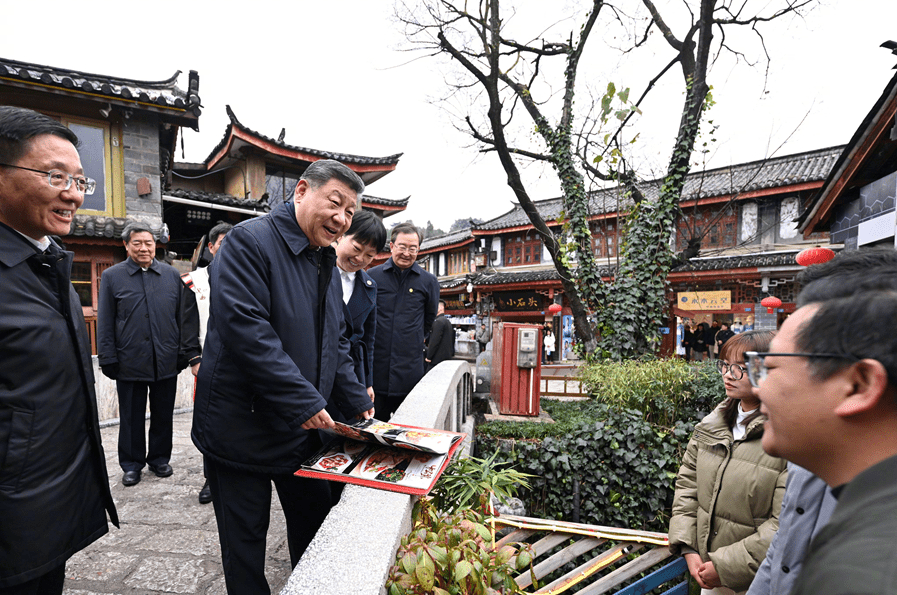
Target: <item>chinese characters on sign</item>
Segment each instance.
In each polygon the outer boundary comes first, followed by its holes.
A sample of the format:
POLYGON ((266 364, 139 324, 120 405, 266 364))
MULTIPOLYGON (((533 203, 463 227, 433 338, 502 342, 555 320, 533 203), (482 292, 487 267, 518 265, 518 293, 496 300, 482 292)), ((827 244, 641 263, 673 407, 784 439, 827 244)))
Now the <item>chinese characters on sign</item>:
POLYGON ((534 311, 543 310, 543 296, 535 292, 508 292, 495 295, 495 302, 496 310, 501 311, 534 311))
POLYGON ((704 291, 700 292, 677 292, 677 305, 680 309, 685 310, 697 311, 704 310, 727 310, 731 309, 731 291, 704 291))
POLYGON ((445 310, 461 310, 465 309, 465 305, 462 300, 458 299, 459 300, 446 300, 445 310))

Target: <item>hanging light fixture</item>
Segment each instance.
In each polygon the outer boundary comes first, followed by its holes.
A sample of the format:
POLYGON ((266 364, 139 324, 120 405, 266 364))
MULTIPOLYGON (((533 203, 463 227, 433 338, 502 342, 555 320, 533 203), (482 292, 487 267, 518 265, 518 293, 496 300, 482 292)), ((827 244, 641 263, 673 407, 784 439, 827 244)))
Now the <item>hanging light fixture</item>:
POLYGON ((563 307, 559 304, 554 303, 549 306, 548 311, 553 315, 555 315, 561 312, 562 308, 563 307))
POLYGON ((817 246, 815 247, 805 249, 798 253, 795 258, 797 263, 802 266, 808 266, 816 264, 821 264, 830 261, 835 257, 836 253, 828 248, 817 246))
POLYGON ((782 301, 778 298, 773 296, 769 296, 761 300, 761 305, 767 308, 767 313, 774 313, 776 309, 782 305, 782 301))

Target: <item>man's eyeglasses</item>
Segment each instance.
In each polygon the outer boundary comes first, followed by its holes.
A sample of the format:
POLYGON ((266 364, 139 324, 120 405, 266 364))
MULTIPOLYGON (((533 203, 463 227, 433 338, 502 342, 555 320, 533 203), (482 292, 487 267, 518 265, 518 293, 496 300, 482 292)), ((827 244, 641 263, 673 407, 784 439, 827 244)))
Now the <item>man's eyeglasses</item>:
POLYGON ((736 364, 728 364, 721 360, 716 360, 716 367, 720 374, 724 376, 729 373, 734 380, 741 380, 748 371, 746 367, 736 364))
POLYGON ((40 170, 14 165, 0 163, 0 166, 9 167, 47 175, 48 185, 62 191, 69 190, 74 182, 77 191, 84 195, 92 195, 96 187, 96 181, 90 178, 82 176, 73 176, 59 170, 54 169, 47 171, 40 170))
POLYGON ((401 244, 393 244, 394 248, 401 253, 407 253, 413 255, 418 252, 419 248, 414 246, 409 246, 401 244))
POLYGON ((817 358, 856 359, 855 357, 844 354, 820 353, 791 353, 757 352, 749 351, 744 354, 746 359, 748 376, 750 382, 753 387, 758 388, 763 381, 767 378, 769 370, 764 360, 769 356, 780 357, 798 357, 817 358))

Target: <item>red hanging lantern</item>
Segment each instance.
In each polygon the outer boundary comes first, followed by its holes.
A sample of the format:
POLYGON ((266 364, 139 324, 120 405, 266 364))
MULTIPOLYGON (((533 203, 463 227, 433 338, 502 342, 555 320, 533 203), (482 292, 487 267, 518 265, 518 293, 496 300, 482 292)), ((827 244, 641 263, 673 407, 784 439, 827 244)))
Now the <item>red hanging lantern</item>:
POLYGON ((774 313, 776 309, 782 305, 782 301, 778 298, 773 296, 769 296, 761 300, 761 305, 767 308, 767 313, 774 313))
POLYGON ((808 266, 816 264, 821 264, 830 261, 835 257, 836 253, 828 248, 816 246, 816 247, 805 249, 798 253, 795 258, 797 263, 802 266, 808 266))
POLYGON ((562 308, 563 307, 559 304, 554 303, 549 306, 548 311, 553 315, 555 315, 561 312, 562 308))

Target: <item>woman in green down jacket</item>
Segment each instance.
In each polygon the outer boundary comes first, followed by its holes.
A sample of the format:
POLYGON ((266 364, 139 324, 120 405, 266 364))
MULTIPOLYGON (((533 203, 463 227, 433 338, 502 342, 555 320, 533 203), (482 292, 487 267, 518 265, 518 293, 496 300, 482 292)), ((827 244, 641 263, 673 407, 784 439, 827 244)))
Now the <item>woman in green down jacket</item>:
POLYGON ((760 403, 751 390, 744 359, 745 351, 766 352, 774 333, 770 331, 749 331, 737 335, 726 342, 716 364, 724 380, 727 398, 695 427, 678 474, 669 532, 671 551, 684 556, 690 573, 702 588, 702 594, 725 595, 745 592, 752 581, 778 527, 778 518, 787 477, 785 460, 767 455, 762 449, 761 440, 765 418, 760 412, 760 403))

